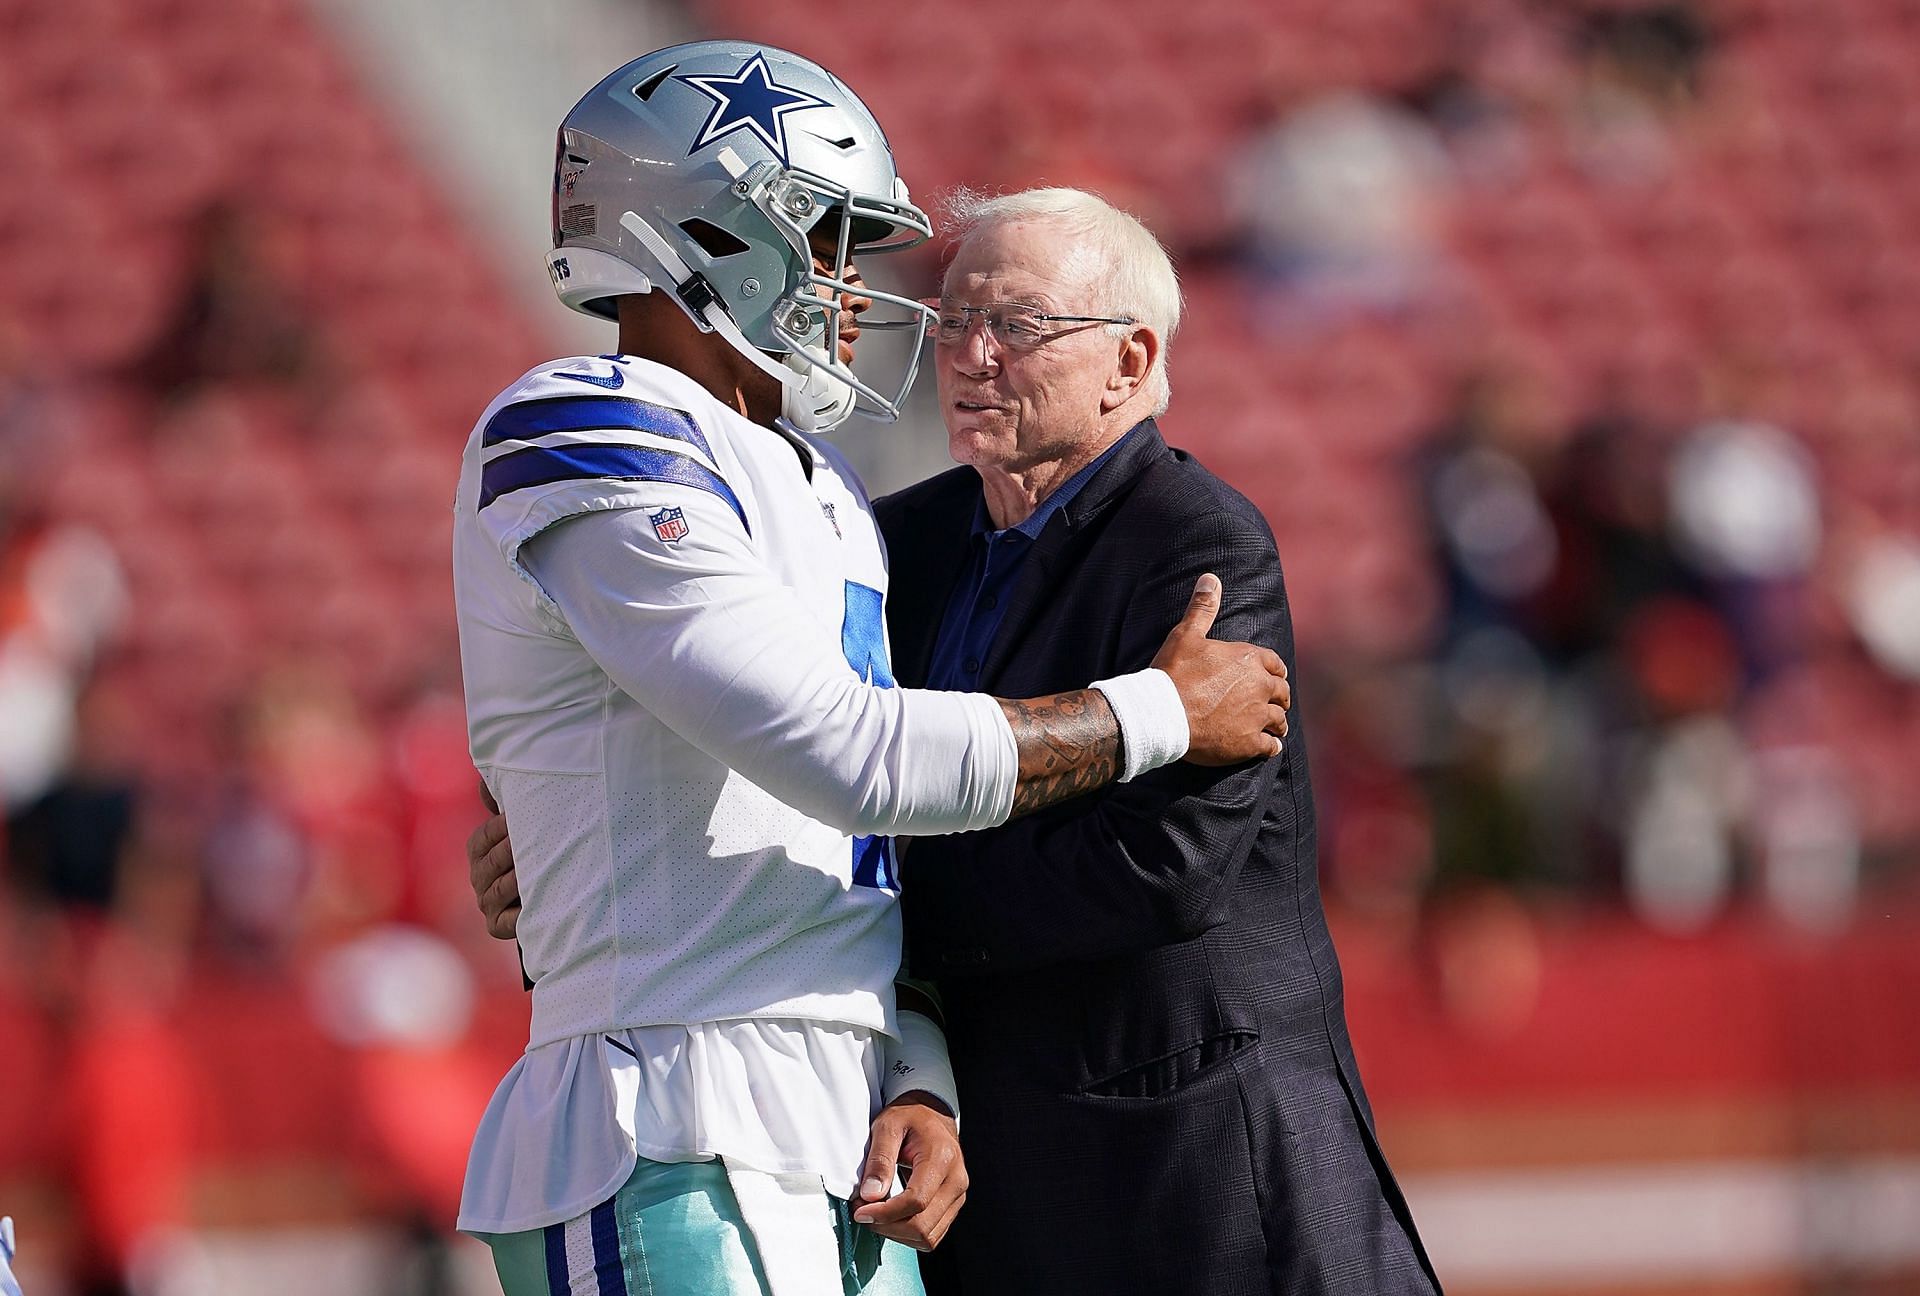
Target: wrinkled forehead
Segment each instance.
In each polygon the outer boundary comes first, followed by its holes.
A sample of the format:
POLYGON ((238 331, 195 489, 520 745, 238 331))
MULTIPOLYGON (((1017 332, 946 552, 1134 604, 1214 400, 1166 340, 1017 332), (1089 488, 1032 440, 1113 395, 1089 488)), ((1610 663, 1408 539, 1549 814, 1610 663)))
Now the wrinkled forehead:
POLYGON ((1086 305, 1093 284, 1104 268, 1097 252, 1087 241, 1055 221, 1027 220, 987 224, 970 232, 957 247, 942 282, 942 299, 959 304, 984 304, 990 302, 1020 302, 1044 310, 1078 310, 1086 305))

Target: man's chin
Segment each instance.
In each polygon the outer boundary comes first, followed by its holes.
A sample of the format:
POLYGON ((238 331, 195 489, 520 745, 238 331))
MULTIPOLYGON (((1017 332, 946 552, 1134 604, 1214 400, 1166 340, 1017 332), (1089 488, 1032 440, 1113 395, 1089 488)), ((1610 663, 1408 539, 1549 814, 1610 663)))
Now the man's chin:
POLYGON ((965 425, 948 427, 949 453, 955 464, 982 466, 994 464, 1004 458, 1001 439, 993 435, 975 419, 970 419, 965 425))

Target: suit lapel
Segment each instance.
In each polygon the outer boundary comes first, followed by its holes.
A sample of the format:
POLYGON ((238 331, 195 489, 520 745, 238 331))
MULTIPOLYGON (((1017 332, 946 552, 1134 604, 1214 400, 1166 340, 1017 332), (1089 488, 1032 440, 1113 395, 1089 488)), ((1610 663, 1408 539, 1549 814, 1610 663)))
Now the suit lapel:
POLYGON ((993 688, 1021 642, 1035 629, 1055 587, 1056 575, 1066 568, 1076 536, 1123 495, 1151 464, 1168 453, 1167 446, 1150 418, 1137 427, 1123 446, 1046 525, 1029 555, 1010 596, 1008 607, 981 669, 982 687, 993 688))
POLYGON ((980 494, 977 475, 970 469, 949 472, 925 501, 917 501, 900 524, 890 529, 888 615, 895 678, 908 687, 923 686, 930 668, 932 652, 949 597, 965 563, 975 507, 980 494))

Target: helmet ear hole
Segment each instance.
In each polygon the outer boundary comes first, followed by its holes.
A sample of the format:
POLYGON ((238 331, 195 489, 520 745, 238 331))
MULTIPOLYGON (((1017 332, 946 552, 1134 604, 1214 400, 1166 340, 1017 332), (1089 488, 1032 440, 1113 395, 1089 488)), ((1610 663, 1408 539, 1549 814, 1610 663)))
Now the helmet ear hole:
POLYGON ((679 226, 710 258, 717 260, 746 253, 752 250, 749 244, 730 232, 701 218, 694 217, 680 222, 679 226))

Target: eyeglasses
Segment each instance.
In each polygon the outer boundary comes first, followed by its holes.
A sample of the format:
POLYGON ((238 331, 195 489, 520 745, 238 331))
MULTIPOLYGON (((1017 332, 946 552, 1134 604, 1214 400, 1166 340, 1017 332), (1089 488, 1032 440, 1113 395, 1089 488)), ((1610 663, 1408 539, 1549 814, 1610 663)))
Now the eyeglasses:
POLYGON ((1019 303, 1000 303, 987 306, 961 306, 939 305, 927 332, 941 345, 959 345, 969 336, 975 316, 983 319, 989 334, 1000 346, 1017 351, 1031 350, 1069 330, 1048 331, 1046 324, 1058 323, 1135 325, 1139 322, 1135 318, 1050 314, 1019 303))

